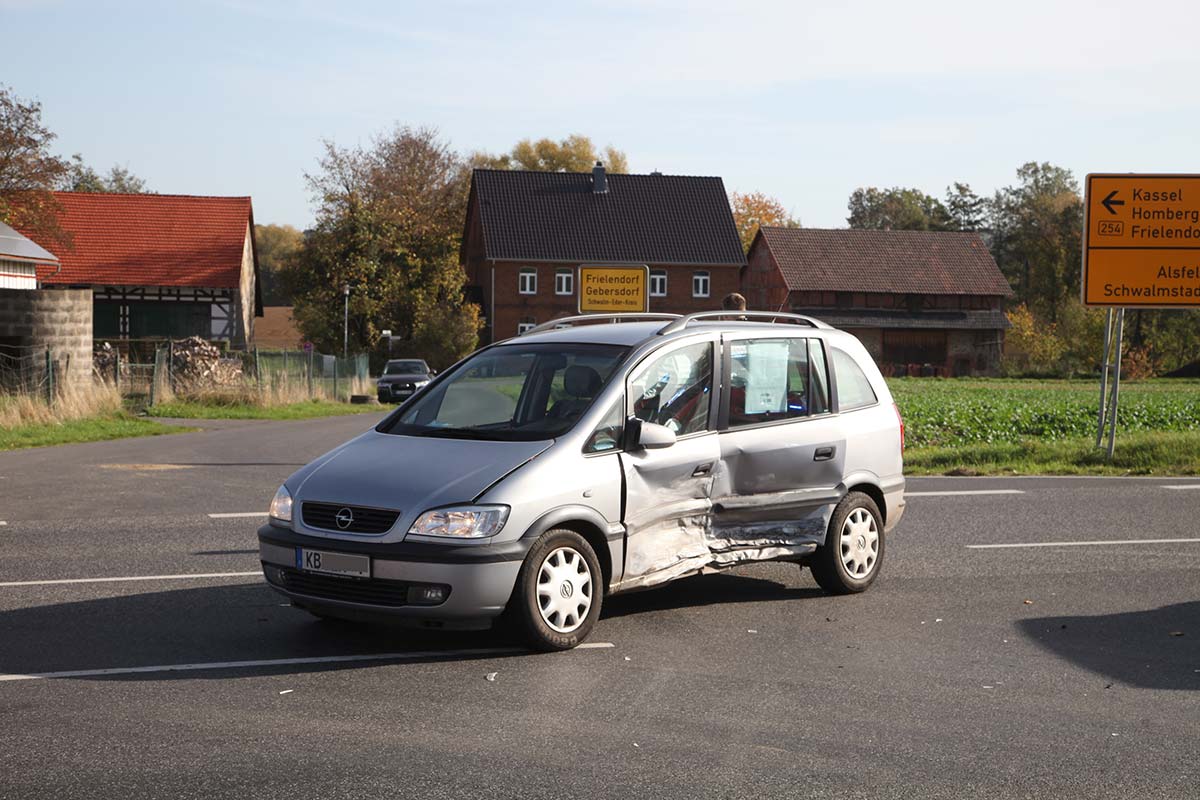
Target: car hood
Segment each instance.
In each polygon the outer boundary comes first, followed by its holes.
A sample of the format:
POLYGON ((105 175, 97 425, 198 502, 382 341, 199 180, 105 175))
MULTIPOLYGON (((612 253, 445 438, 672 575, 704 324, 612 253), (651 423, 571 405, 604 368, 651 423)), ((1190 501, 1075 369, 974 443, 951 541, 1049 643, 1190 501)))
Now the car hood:
POLYGON ((397 382, 413 382, 423 380, 431 380, 427 374, 419 373, 414 374, 396 374, 380 376, 377 383, 386 384, 397 382))
POLYGON ((292 493, 298 504, 307 500, 401 510, 400 523, 410 523, 416 515, 428 509, 445 505, 471 502, 490 486, 549 447, 553 441, 517 442, 483 441, 391 435, 372 430, 324 456, 307 471, 302 470, 292 493))

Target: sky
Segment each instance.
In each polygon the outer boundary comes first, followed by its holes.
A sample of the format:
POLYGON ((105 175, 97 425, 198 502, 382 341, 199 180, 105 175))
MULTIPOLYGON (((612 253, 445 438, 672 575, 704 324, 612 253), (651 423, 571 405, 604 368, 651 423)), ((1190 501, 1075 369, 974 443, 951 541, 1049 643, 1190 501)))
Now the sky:
POLYGON ((718 3, 671 0, 580 2, 281 2, 246 0, 159 2, 0 0, 0 81, 22 98, 39 100, 60 155, 80 154, 100 172, 119 163, 164 193, 252 196, 256 221, 306 227, 314 215, 303 175, 316 169, 323 140, 362 145, 398 124, 433 126, 459 152, 508 150, 518 139, 580 135, 624 151, 634 172, 721 176, 728 191, 773 194, 807 227, 845 227, 847 197, 859 186, 910 186, 940 197, 954 181, 969 183, 981 195, 1015 182, 1015 169, 1029 161, 1049 161, 1082 177, 1089 172, 1200 172, 1200 49, 1194 46, 1200 2, 846 2, 718 3))

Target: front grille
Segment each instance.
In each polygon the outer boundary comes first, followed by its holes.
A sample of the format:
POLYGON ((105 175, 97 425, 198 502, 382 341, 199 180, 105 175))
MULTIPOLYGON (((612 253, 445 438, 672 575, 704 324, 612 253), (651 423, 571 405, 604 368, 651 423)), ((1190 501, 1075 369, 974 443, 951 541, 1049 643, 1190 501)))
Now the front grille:
POLYGON ((319 502, 304 502, 302 506, 304 524, 310 527, 348 533, 377 534, 385 533, 393 527, 400 513, 399 511, 319 502), (345 528, 338 525, 337 516, 343 509, 348 510, 353 517, 353 521, 345 528))
POLYGON ((345 578, 308 573, 268 564, 264 572, 271 583, 299 594, 329 600, 393 607, 406 606, 410 583, 386 580, 345 578))

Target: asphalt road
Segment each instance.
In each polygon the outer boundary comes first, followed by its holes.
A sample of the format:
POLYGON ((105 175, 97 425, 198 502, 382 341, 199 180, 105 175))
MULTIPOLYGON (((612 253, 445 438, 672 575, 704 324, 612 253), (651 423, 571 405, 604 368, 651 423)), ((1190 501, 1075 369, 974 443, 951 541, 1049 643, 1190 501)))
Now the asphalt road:
POLYGON ((372 423, 366 417, 314 421, 219 423, 200 433, 0 454, 0 798, 564 798, 568 797, 1195 798, 1200 792, 1200 481, 1184 479, 912 479, 909 513, 888 543, 883 574, 869 593, 829 598, 795 565, 758 565, 610 600, 591 640, 603 646, 552 655, 527 655, 496 634, 431 634, 321 623, 286 605, 257 578, 255 516, 210 518, 210 514, 259 514, 287 473, 372 423), (46 583, 116 577, 106 582, 46 583))

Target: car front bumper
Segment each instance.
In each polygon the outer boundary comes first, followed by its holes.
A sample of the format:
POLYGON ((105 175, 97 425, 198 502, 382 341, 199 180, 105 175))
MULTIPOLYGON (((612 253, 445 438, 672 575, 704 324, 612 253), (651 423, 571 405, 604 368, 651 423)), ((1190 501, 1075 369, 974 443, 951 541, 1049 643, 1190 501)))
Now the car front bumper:
POLYGON ((416 392, 416 388, 402 388, 397 384, 381 384, 377 386, 377 396, 381 402, 398 401, 406 400, 416 392))
POLYGON ((485 629, 505 609, 530 542, 522 539, 500 545, 438 545, 407 543, 387 544, 338 540, 307 536, 268 523, 258 530, 260 558, 268 585, 298 605, 320 614, 369 621, 388 621, 436 628, 485 629), (366 555, 371 559, 370 578, 351 578, 310 572, 299 568, 298 548, 310 548, 327 552, 366 555), (418 605, 410 602, 409 590, 432 585, 449 587, 448 597, 438 605, 418 605))

